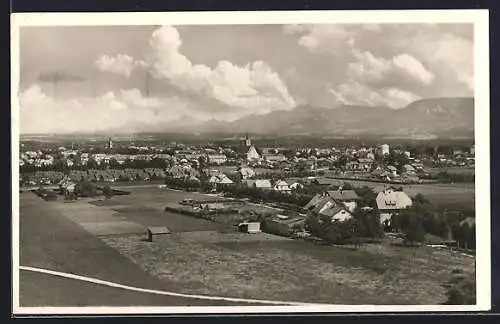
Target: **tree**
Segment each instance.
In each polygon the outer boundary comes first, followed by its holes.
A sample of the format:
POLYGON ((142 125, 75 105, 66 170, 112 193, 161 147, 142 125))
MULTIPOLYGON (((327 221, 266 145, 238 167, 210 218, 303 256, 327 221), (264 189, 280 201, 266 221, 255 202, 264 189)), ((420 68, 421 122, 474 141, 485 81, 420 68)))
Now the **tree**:
POLYGON ((113 191, 109 185, 105 185, 102 190, 103 194, 104 195, 106 199, 110 199, 113 195, 113 191))
POLYGON ((363 186, 365 187, 358 188, 355 190, 357 195, 360 197, 359 204, 359 206, 364 207, 376 207, 376 199, 377 195, 373 190, 373 189, 367 186, 363 186))
POLYGON ((405 215, 408 219, 406 223, 403 228, 403 233, 405 234, 407 242, 413 245, 418 242, 424 241, 425 237, 425 231, 422 222, 420 218, 413 215, 405 215))
POLYGON ((82 181, 75 186, 75 194, 82 197, 93 197, 97 196, 97 190, 96 186, 92 183, 88 181, 82 181))
POLYGON ((383 227, 380 221, 380 216, 378 212, 374 210, 369 210, 365 211, 358 209, 356 209, 353 214, 355 220, 356 230, 357 235, 361 237, 365 237, 378 238, 383 235, 383 227))

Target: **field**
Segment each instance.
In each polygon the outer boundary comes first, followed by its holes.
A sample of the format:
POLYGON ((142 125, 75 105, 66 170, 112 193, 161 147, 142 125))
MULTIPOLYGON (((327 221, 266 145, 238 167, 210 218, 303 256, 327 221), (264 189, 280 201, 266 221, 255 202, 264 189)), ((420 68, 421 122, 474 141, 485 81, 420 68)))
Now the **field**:
MULTIPOLYGON (((449 279, 453 269, 458 268, 474 274, 475 268, 474 258, 457 252, 426 247, 414 248, 395 247, 385 242, 380 245, 366 245, 357 250, 322 245, 265 234, 246 234, 234 232, 223 225, 196 218, 163 211, 164 206, 187 197, 198 199, 207 195, 179 192, 152 187, 142 188, 129 188, 132 194, 125 196, 116 196, 108 200, 80 200, 74 203, 46 202, 36 197, 31 200, 33 204, 42 204, 47 214, 62 215, 83 227, 107 247, 115 251, 144 272, 143 276, 158 279, 161 287, 172 291, 191 294, 203 294, 230 297, 341 304, 440 304, 446 300, 445 289, 442 285, 449 279), (144 226, 166 225, 173 234, 155 236, 152 242, 144 242, 144 226), (116 235, 92 229, 92 222, 98 227, 112 226, 107 231, 117 230, 116 235)), ((94 257, 106 255, 105 248, 94 244, 92 250, 86 251, 84 245, 70 250, 85 253, 85 258, 76 260, 92 264, 99 264, 91 261, 94 257)), ((81 274, 74 260, 69 265, 74 273, 81 274)), ((58 257, 56 267, 66 267, 63 257, 58 257)), ((120 265, 106 264, 105 268, 117 270, 120 265)), ((90 275, 96 271, 87 267, 86 273, 90 275)), ((141 282, 140 277, 133 277, 132 281, 141 282)), ((116 255, 108 261, 118 260, 116 255)), ((71 259, 76 258, 71 251, 71 259)))
MULTIPOLYGON (((399 187, 403 187, 404 192, 408 194, 410 197, 414 197, 419 193, 423 194, 430 202, 439 208, 457 211, 461 211, 467 213, 474 213, 475 207, 475 183, 457 183, 455 184, 410 184, 402 185, 396 184, 390 186, 399 187)), ((383 190, 386 185, 382 183, 362 180, 338 180, 339 185, 345 182, 347 182, 356 187, 360 187, 367 186, 373 188, 377 193, 383 190)))
POLYGON ((127 237, 107 237, 103 240, 141 266, 144 270, 166 282, 176 290, 186 293, 197 293, 246 298, 255 298, 304 302, 347 304, 440 304, 446 300, 445 290, 441 285, 449 279, 452 269, 457 268, 474 273, 474 259, 460 254, 428 248, 398 248, 388 245, 377 247, 364 247, 358 250, 321 246, 311 243, 286 239, 267 239, 265 235, 242 235, 240 239, 230 238, 239 234, 193 233, 180 233, 158 238, 153 244, 143 243, 127 237))

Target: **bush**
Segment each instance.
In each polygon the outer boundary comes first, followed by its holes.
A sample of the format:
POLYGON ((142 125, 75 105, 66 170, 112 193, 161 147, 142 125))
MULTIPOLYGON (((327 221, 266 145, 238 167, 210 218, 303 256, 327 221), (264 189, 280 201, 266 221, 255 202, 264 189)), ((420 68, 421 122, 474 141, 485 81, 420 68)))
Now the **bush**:
POLYGON ((476 304, 476 288, 475 277, 472 275, 454 275, 446 284, 448 300, 443 304, 452 305, 472 305, 476 304))
POLYGON ((113 195, 113 191, 109 185, 107 185, 103 187, 102 191, 104 196, 108 199, 112 197, 113 195))
POLYGON ((75 186, 75 193, 77 196, 86 197, 94 197, 98 195, 97 189, 96 185, 88 181, 82 181, 75 186))

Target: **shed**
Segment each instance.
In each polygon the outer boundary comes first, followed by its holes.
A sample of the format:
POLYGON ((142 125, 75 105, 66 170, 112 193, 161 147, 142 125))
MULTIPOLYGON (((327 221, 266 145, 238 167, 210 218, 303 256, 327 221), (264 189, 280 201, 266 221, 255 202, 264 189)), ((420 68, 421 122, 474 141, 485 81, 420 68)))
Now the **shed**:
POLYGON ((260 225, 261 225, 260 222, 244 222, 239 224, 238 225, 238 230, 241 232, 252 234, 261 232, 260 225))
POLYGON ((149 226, 151 227, 147 227, 147 241, 152 242, 153 240, 153 236, 169 234, 172 232, 165 226, 149 226))

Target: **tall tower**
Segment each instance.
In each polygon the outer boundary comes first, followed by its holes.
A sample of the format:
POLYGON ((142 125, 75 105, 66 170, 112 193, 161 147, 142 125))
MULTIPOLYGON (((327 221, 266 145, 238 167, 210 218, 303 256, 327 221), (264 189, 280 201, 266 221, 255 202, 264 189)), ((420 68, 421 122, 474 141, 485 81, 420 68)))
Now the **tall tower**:
POLYGON ((113 147, 113 143, 111 137, 108 139, 108 146, 107 144, 108 149, 112 149, 113 147))
POLYGON ((249 147, 253 144, 251 144, 251 140, 248 135, 248 131, 246 134, 245 141, 245 146, 249 147))

